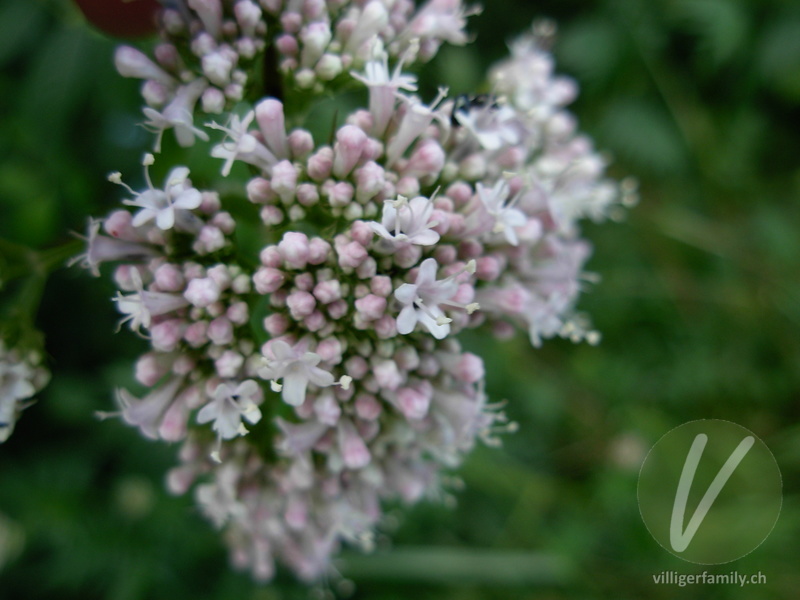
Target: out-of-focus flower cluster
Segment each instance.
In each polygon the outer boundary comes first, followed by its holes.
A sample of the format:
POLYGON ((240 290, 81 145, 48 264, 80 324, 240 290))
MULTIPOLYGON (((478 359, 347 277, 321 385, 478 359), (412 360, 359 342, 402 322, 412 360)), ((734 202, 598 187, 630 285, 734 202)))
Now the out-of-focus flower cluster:
POLYGON ((445 89, 429 103, 417 96, 416 77, 406 69, 432 57, 442 42, 464 44, 467 9, 459 0, 432 0, 417 9, 410 0, 186 0, 162 13, 163 41, 152 60, 134 48, 120 47, 115 58, 121 74, 142 78, 147 124, 157 135, 156 152, 169 129, 183 146, 211 140, 209 151, 251 203, 249 221, 258 220, 264 245, 257 256, 244 256, 225 194, 194 187, 187 166, 173 167, 161 188, 149 180, 154 155, 146 155, 147 190, 128 190, 124 208, 91 223, 84 264, 96 273, 101 262, 116 262, 117 306, 131 329, 149 338, 152 348, 136 362, 136 379, 151 390, 140 399, 124 389, 117 392, 121 416, 150 438, 183 442, 180 465, 169 473, 168 486, 175 494, 193 490, 202 511, 223 531, 234 563, 266 581, 273 575, 275 557, 309 581, 322 575, 343 540, 369 547, 385 499, 409 502, 443 495, 443 472, 456 466, 478 440, 496 444, 497 434, 514 428, 497 405, 486 402, 482 359, 460 347, 458 332, 481 326, 503 338, 522 326, 535 346, 552 335, 596 343, 600 338, 574 310, 590 249, 576 225, 581 218, 601 219, 626 195, 603 175, 605 165, 564 107, 576 97, 576 84, 553 73, 553 59, 534 34, 515 42, 511 57, 490 71, 491 95, 449 98, 445 89), (264 88, 315 94, 347 88, 363 88, 366 102, 322 140, 300 127, 295 104, 258 92, 264 88))
POLYGON ((49 372, 41 364, 41 355, 34 351, 23 351, 17 348, 7 348, 6 343, 0 338, 0 443, 5 442, 13 432, 17 419, 20 413, 32 399, 32 397, 46 385, 49 379, 49 372))

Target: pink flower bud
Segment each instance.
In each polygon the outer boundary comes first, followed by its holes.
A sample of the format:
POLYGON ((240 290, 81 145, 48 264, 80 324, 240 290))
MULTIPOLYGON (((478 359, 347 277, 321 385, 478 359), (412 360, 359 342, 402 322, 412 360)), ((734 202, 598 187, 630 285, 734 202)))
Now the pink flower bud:
POLYGON ((325 362, 333 364, 337 364, 341 361, 343 348, 341 342, 335 338, 328 338, 319 342, 315 351, 322 359, 325 362))
POLYGON ((132 214, 126 210, 118 210, 110 214, 103 222, 103 229, 111 236, 126 241, 139 242, 144 241, 144 237, 132 226, 132 214))
POLYGON ((404 387, 397 391, 397 403, 398 407, 405 417, 410 420, 422 420, 427 414, 430 406, 431 396, 431 390, 420 389, 409 387, 404 387))
POLYGON ((468 352, 462 354, 452 374, 458 379, 467 383, 475 383, 482 379, 485 373, 483 360, 474 354, 468 352))
POLYGON ((391 339, 397 335, 396 319, 389 315, 384 315, 374 323, 374 328, 377 336, 381 339, 391 339))
POLYGON ((403 382, 403 377, 398 370, 397 366, 393 361, 385 360, 377 363, 373 369, 373 373, 378 384, 382 389, 393 391, 397 389, 403 382))
POLYGON ((168 292, 177 292, 183 289, 185 282, 183 275, 179 267, 173 264, 166 263, 159 266, 156 270, 154 276, 156 284, 161 291, 168 292))
POLYGON ((457 257, 457 251, 455 247, 451 245, 445 245, 443 246, 437 246, 434 251, 434 257, 440 265, 448 265, 456 261, 457 257))
POLYGON ((211 278, 217 285, 221 291, 223 291, 229 288, 232 280, 228 269, 225 265, 219 264, 208 269, 206 273, 207 277, 211 278))
POLYGON ((218 317, 210 322, 207 331, 207 335, 212 342, 217 345, 225 345, 230 344, 233 340, 233 327, 231 322, 225 317, 218 317))
POLYGON ((264 204, 274 202, 277 198, 277 194, 273 191, 269 181, 260 177, 255 177, 248 182, 246 189, 248 198, 252 203, 259 204, 264 204))
POLYGON ((259 256, 262 265, 273 268, 278 268, 282 266, 283 258, 277 246, 266 246, 261 252, 259 256))
POLYGON ((437 141, 429 139, 420 143, 410 156, 403 172, 404 176, 408 176, 422 178, 436 179, 443 168, 445 163, 445 152, 437 141))
POLYGON ((147 80, 141 88, 141 94, 146 104, 151 107, 160 107, 167 103, 171 99, 172 95, 170 90, 160 82, 153 80, 147 80))
POLYGON ((234 6, 234 13, 238 24, 244 35, 251 37, 256 35, 256 29, 261 19, 262 13, 261 9, 256 3, 251 0, 239 0, 234 6))
POLYGON ((366 445, 351 422, 345 420, 340 421, 337 431, 338 433, 338 442, 343 461, 346 467, 350 469, 359 469, 368 465, 371 460, 371 455, 366 445))
POLYGON ((282 335, 288 330, 289 324, 289 320, 285 315, 278 313, 274 313, 264 318, 263 323, 264 329, 270 336, 275 337, 282 335))
POLYGON ((294 286, 298 289, 306 292, 310 292, 313 288, 315 283, 314 276, 312 273, 307 272, 305 273, 301 273, 294 277, 294 286))
POLYGON ((422 246, 407 244, 406 245, 400 246, 394 256, 395 263, 402 268, 409 269, 418 263, 422 254, 422 246))
POLYGON ((151 342, 154 349, 164 352, 169 352, 175 349, 179 343, 182 337, 184 329, 184 321, 180 319, 172 319, 153 325, 150 329, 151 342))
POLYGON ((367 139, 367 134, 359 128, 352 125, 345 125, 338 130, 336 136, 336 142, 334 150, 333 173, 338 177, 346 177, 352 170, 360 159, 367 139))
POLYGON ((296 33, 299 31, 303 21, 301 14, 296 12, 284 12, 281 16, 281 25, 284 30, 290 33, 296 33))
POLYGON ((305 233, 298 232, 286 232, 278 245, 278 249, 288 267, 298 269, 305 269, 309 254, 309 240, 305 233))
POLYGON ((420 191, 420 187, 419 180, 415 177, 403 177, 397 182, 396 191, 399 194, 410 198, 418 196, 420 191))
POLYGON ((367 252, 363 246, 357 242, 353 241, 346 244, 338 248, 338 263, 343 268, 355 268, 361 264, 367 257, 367 252))
POLYGON ((202 192, 202 201, 199 210, 206 214, 211 214, 220 210, 221 206, 221 201, 217 192, 207 192, 202 192))
POLYGON ((329 177, 333 164, 333 159, 334 153, 332 149, 328 147, 324 147, 308 158, 307 174, 315 181, 323 181, 329 177))
POLYGON ((370 279, 376 275, 377 269, 377 264, 374 258, 369 255, 356 269, 356 273, 359 278, 364 279, 370 279))
POLYGON ((382 157, 384 153, 384 145, 379 141, 369 137, 362 152, 362 161, 376 161, 382 157))
POLYGON ((354 404, 357 416, 361 419, 372 421, 378 419, 382 412, 382 407, 379 401, 372 394, 360 393, 355 399, 354 404))
POLYGON ((315 146, 312 135, 307 131, 299 129, 291 132, 288 138, 288 142, 292 157, 297 160, 303 159, 311 153, 315 146))
POLYGON ((284 219, 284 214, 282 210, 275 206, 263 206, 259 213, 260 218, 263 223, 268 226, 273 226, 282 223, 284 219))
POLYGON ((329 24, 325 21, 319 21, 310 23, 301 30, 299 37, 302 42, 302 47, 301 62, 304 67, 313 66, 320 58, 326 49, 332 38, 332 33, 329 24))
POLYGON ((237 376, 244 362, 244 357, 240 354, 232 350, 226 350, 215 362, 215 367, 219 376, 223 378, 232 378, 237 376))
POLYGON ((308 262, 313 265, 320 265, 326 261, 331 249, 330 244, 321 238, 312 238, 309 244, 309 249, 308 262))
POLYGON ((323 313, 318 310, 315 310, 309 315, 303 319, 303 324, 305 328, 312 332, 317 332, 321 330, 327 323, 323 313))
POLYGON ((353 356, 345 362, 345 372, 356 381, 362 380, 369 371, 369 366, 366 360, 360 356, 353 356))
POLYGON ((282 286, 286 279, 285 274, 280 270, 268 267, 262 267, 257 270, 253 277, 253 283, 257 292, 262 295, 269 294, 276 291, 282 286))
POLYGON ((187 422, 189 414, 189 410, 182 398, 178 396, 167 409, 162 418, 158 431, 159 437, 164 440, 170 442, 174 442, 179 441, 185 437, 187 432, 187 422))
POLYGON ((292 163, 287 160, 282 160, 273 166, 272 173, 271 186, 274 192, 278 194, 284 204, 288 204, 294 199, 297 185, 298 172, 292 163))
POLYGON ((222 91, 215 87, 209 87, 201 94, 201 103, 202 109, 205 113, 214 114, 219 114, 223 112, 225 108, 226 100, 222 91))
POLYGON ((349 306, 347 302, 343 300, 337 300, 327 305, 327 310, 329 315, 332 319, 337 320, 341 318, 346 315, 349 310, 349 306))
POLYGON ((275 40, 276 47, 281 54, 291 56, 296 55, 299 51, 299 45, 296 37, 290 34, 282 34, 275 40))
POLYGON ((497 280, 501 273, 502 267, 499 261, 494 257, 490 256, 487 256, 476 259, 476 278, 485 281, 493 281, 497 280))
POLYGON ((308 183, 304 183, 297 186, 296 194, 298 202, 303 206, 308 207, 312 206, 318 203, 319 199, 319 194, 317 186, 308 183))
POLYGON ((318 283, 313 290, 314 295, 321 304, 329 304, 341 298, 341 287, 338 280, 330 280, 318 283))
POLYGON ((295 291, 288 295, 286 302, 291 314, 294 319, 299 320, 311 314, 316 306, 316 301, 313 295, 307 292, 301 291, 295 291))
POLYGON ((386 309, 387 303, 386 298, 372 294, 368 295, 355 301, 356 309, 363 318, 367 320, 375 320, 381 317, 386 309))
POLYGON ((209 306, 218 300, 220 295, 221 291, 217 283, 212 278, 199 278, 191 280, 183 296, 194 306, 202 308, 209 306))
POLYGON ((470 201, 474 194, 473 188, 464 182, 456 182, 447 188, 445 195, 453 200, 457 207, 465 206, 470 201))
POLYGON ((199 253, 206 254, 215 252, 225 247, 226 241, 224 234, 218 227, 211 225, 206 225, 202 227, 193 248, 199 253))
POLYGON ((136 380, 146 386, 151 387, 155 386, 162 377, 170 370, 171 364, 171 359, 161 354, 152 352, 148 352, 140 357, 136 362, 135 373, 136 380))
POLYGON ((187 327, 184 333, 184 338, 189 345, 196 348, 208 343, 208 338, 206 334, 208 324, 204 321, 197 321, 199 322, 192 323, 187 327))
POLYGON ((386 182, 384 169, 374 161, 369 161, 356 171, 356 197, 357 201, 363 204, 371 199, 382 190, 386 182))
POLYGON ((236 227, 236 223, 231 214, 225 211, 220 211, 211 219, 210 223, 220 229, 224 234, 229 235, 233 233, 236 227))
POLYGON ((369 246, 374 236, 374 232, 370 226, 365 221, 354 221, 350 228, 350 234, 353 240, 365 247, 369 246))
POLYGON ((392 282, 390 277, 383 275, 373 277, 370 282, 370 289, 373 294, 384 297, 388 297, 392 291, 392 282))
POLYGON ((116 70, 124 77, 130 77, 140 79, 150 79, 158 81, 167 86, 172 87, 176 82, 174 78, 148 58, 144 53, 134 48, 127 46, 121 46, 116 49, 114 59, 116 70))
POLYGON ((354 193, 354 188, 349 182, 339 182, 326 188, 329 202, 331 206, 338 207, 345 207, 352 201, 354 193))

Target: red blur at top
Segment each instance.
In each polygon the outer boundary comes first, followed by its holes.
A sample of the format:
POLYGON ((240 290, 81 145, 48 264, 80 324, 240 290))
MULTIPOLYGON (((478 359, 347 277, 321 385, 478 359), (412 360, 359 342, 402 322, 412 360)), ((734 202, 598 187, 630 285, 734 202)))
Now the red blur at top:
POLYGON ((112 36, 129 38, 145 36, 156 32, 156 15, 161 6, 157 0, 74 0, 89 22, 97 28, 112 36))

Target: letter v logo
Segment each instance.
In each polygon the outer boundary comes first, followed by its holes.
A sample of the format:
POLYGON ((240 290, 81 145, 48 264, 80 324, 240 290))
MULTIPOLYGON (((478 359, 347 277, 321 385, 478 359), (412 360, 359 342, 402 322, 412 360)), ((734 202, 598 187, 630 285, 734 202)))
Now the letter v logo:
POLYGON ((699 462, 702 456, 708 440, 708 435, 701 433, 695 437, 684 464, 675 497, 670 525, 670 543, 674 551, 679 553, 685 551, 691 542, 710 509, 728 480, 752 447, 755 441, 754 436, 747 436, 738 445, 717 474, 700 501, 684 531, 683 526, 687 502, 699 462))

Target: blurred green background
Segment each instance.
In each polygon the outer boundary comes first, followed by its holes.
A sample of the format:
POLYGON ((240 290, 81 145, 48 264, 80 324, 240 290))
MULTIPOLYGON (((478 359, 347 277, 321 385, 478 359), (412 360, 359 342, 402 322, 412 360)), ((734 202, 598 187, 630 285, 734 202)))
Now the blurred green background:
MULTIPOLYGON (((611 175, 639 179, 642 201, 622 221, 584 228, 597 249, 589 267, 603 276, 581 301, 604 337, 599 348, 553 340, 534 352, 523 335, 506 344, 471 338, 470 346, 487 358, 488 392, 493 399, 508 398, 508 413, 521 425, 500 450, 479 447, 459 472, 466 485, 453 507, 428 504, 390 514, 391 545, 384 539, 373 557, 344 553, 340 569, 357 587, 331 579, 330 590, 356 598, 551 599, 796 598, 800 587, 800 485, 800 276, 800 4, 787 0, 486 0, 485 13, 470 22, 478 41, 468 48, 445 48, 430 70, 429 85, 447 81, 455 94, 479 88, 486 65, 504 55, 506 41, 536 17, 551 17, 560 25, 554 50, 559 71, 577 77, 583 92, 573 108, 584 129, 613 160, 611 175), (784 477, 784 510, 771 536, 753 554, 728 565, 704 567, 679 560, 655 544, 640 519, 636 499, 637 471, 648 449, 670 428, 696 418, 727 418, 756 432, 774 452, 784 477), (654 586, 652 576, 668 569, 684 573, 765 573, 768 584, 752 586, 654 586)), ((112 388, 131 382, 131 363, 143 344, 128 333, 116 335, 110 283, 73 269, 56 272, 47 283, 38 316, 54 378, 0 450, 0 597, 4 600, 273 599, 315 596, 283 572, 274 584, 259 587, 229 569, 222 544, 188 498, 172 498, 163 491, 162 479, 176 448, 151 443, 116 421, 96 422, 92 411, 110 408, 112 388)), ((120 198, 104 175, 114 169, 133 175, 149 137, 140 127, 138 83, 115 75, 111 58, 115 42, 89 29, 67 1, 4 0, 0 16, 0 237, 43 250, 65 242, 69 231, 83 231, 87 214, 105 214, 120 198)))

